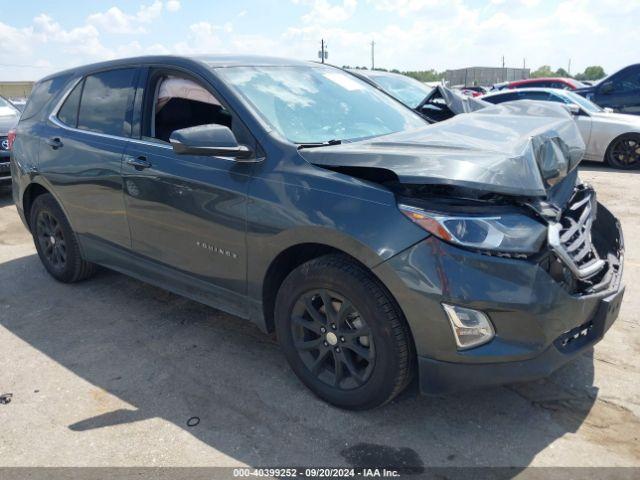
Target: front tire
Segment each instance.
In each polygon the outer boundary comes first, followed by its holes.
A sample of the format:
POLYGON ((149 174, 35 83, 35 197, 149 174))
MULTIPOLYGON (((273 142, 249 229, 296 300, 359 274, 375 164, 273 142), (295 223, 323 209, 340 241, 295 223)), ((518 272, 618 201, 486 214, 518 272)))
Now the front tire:
POLYGON ((409 384, 413 375, 413 345, 407 324, 395 301, 381 283, 365 268, 343 255, 331 254, 310 261, 293 270, 284 281, 277 295, 275 314, 276 331, 279 342, 291 367, 302 382, 320 398, 339 407, 358 410, 376 407, 389 402, 409 384))
POLYGON ((31 229, 37 251, 41 261, 49 274, 59 281, 65 283, 73 283, 86 279, 95 273, 96 265, 85 261, 82 257, 76 236, 62 210, 52 195, 48 194, 42 194, 35 199, 32 206, 30 215, 31 229))
POLYGON ((605 158, 607 164, 614 168, 628 170, 640 168, 640 135, 636 134, 624 134, 615 139, 609 146, 606 153, 605 158))

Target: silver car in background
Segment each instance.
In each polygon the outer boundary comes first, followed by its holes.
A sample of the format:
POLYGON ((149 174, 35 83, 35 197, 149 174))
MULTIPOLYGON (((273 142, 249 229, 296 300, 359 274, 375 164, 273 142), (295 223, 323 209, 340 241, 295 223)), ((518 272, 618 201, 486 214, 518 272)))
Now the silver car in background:
POLYGON ((0 186, 11 184, 10 161, 10 144, 9 133, 17 124, 20 117, 20 111, 10 102, 0 95, 0 186))
POLYGON ((625 169, 640 168, 640 116, 616 113, 608 109, 604 109, 583 97, 570 91, 542 88, 528 88, 526 89, 502 91, 485 95, 482 100, 495 104, 518 100, 533 100, 557 102, 565 104, 572 113, 582 135, 586 148, 584 159, 594 161, 603 161, 616 168, 625 169))

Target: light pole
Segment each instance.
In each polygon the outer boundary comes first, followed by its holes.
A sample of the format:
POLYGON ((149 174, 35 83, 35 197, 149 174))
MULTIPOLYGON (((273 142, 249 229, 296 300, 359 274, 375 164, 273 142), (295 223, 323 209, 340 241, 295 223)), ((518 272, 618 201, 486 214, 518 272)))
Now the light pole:
POLYGON ((372 65, 371 69, 374 70, 375 68, 375 41, 372 40, 371 43, 371 65, 372 65))

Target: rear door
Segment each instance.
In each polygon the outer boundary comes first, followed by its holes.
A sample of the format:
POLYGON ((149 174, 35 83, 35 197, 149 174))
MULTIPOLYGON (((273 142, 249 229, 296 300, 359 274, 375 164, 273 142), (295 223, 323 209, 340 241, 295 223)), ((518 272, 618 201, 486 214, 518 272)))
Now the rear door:
MULTIPOLYGON (((241 143, 255 145, 255 141, 233 114, 223 105, 204 82, 187 74, 164 69, 151 69, 144 85, 144 101, 141 106, 141 136, 127 147, 123 167, 126 208, 135 252, 162 265, 172 268, 229 292, 244 294, 246 290, 246 247, 245 243, 247 192, 252 167, 247 164, 239 164, 229 158, 183 155, 176 155, 168 141, 171 131, 201 124, 222 124, 231 128, 241 143), (173 82, 167 87, 168 79, 173 82)), ((215 302, 227 302, 233 299, 233 295, 224 295, 215 302)), ((227 310, 237 310, 234 306, 226 306, 227 310)))
POLYGON ((131 120, 138 68, 119 68, 93 73, 74 81, 70 90, 62 103, 50 116, 43 134, 40 157, 40 170, 52 185, 67 214, 74 229, 82 242, 97 247, 96 241, 130 249, 130 236, 124 207, 121 168, 122 157, 131 133, 131 120))

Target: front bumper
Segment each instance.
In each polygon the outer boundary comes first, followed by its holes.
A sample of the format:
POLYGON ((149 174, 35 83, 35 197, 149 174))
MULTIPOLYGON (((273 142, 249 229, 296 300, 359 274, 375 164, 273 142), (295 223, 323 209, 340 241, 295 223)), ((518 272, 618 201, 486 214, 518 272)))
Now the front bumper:
POLYGON ((601 300, 596 312, 590 321, 563 334, 538 356, 528 360, 483 364, 468 364, 439 361, 425 357, 418 357, 421 393, 426 394, 443 394, 463 390, 533 380, 546 377, 560 367, 576 357, 579 353, 601 340, 618 315, 624 292, 624 287, 612 295, 601 300))
POLYGON ((10 159, 10 152, 8 151, 0 150, 0 185, 6 184, 11 182, 10 159))
POLYGON ((524 260, 484 255, 454 247, 431 236, 377 267, 376 272, 399 302, 411 329, 418 358, 421 393, 437 394, 493 385, 529 380, 546 376, 600 340, 617 317, 624 290, 621 286, 623 251, 622 233, 618 221, 600 204, 597 220, 593 224, 594 242, 603 258, 614 258, 617 265, 605 278, 606 284, 585 294, 573 292, 550 274, 539 260, 524 260), (483 311, 492 321, 496 335, 489 343, 467 350, 457 349, 449 321, 442 307, 442 302, 483 311), (563 340, 580 334, 563 346, 563 340))

